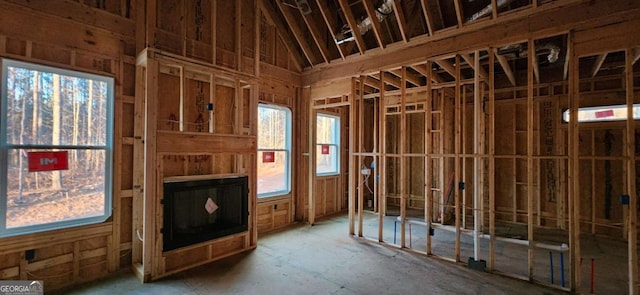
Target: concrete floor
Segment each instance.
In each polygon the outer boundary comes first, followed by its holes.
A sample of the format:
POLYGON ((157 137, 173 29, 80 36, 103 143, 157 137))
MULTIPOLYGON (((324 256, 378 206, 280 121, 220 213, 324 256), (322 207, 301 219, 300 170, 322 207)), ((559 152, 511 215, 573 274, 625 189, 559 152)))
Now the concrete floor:
POLYGON ((131 272, 124 272, 103 280, 66 290, 65 294, 349 294, 563 294, 565 293, 517 280, 472 270, 454 264, 392 248, 361 239, 349 237, 347 233, 348 221, 346 216, 337 216, 317 222, 316 226, 297 225, 282 231, 261 236, 256 250, 231 257, 172 276, 153 283, 141 284, 131 272))

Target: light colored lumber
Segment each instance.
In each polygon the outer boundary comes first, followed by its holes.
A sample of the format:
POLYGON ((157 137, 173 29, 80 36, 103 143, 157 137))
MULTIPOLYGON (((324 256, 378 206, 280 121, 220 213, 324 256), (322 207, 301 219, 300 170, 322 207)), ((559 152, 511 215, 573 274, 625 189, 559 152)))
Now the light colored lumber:
POLYGON ((626 190, 629 197, 628 234, 628 258, 629 294, 638 294, 638 273, 637 218, 637 209, 638 203, 636 193, 636 162, 635 139, 634 104, 634 75, 633 64, 636 58, 632 49, 626 49, 625 68, 626 101, 627 109, 626 131, 627 143, 625 146, 625 152, 628 159, 626 162, 627 166, 627 186, 626 190))
POLYGON ((444 60, 436 60, 435 63, 437 64, 444 70, 452 76, 458 80, 460 80, 458 76, 455 74, 457 74, 455 66, 451 64, 452 63, 448 61, 443 59, 444 60))
POLYGON ((460 2, 460 0, 453 0, 455 9, 457 22, 458 28, 460 28, 464 25, 463 16, 462 6, 460 2))
MULTIPOLYGON (((279 19, 278 14, 275 9, 272 5, 270 0, 258 0, 260 9, 268 22, 276 27, 278 33, 282 38, 283 42, 296 63, 302 68, 303 63, 302 59, 297 55, 297 48, 294 42, 295 38, 291 35, 287 29, 288 26, 286 25, 279 19)), ((213 47, 216 48, 215 43, 213 47)), ((214 23, 216 21, 211 21, 214 23)), ((215 30, 212 32, 216 32, 215 30)), ((215 55, 214 60, 215 62, 215 55)))
POLYGON ((319 8, 319 10, 324 20, 328 30, 331 35, 331 37, 343 61, 345 59, 345 55, 340 46, 335 38, 336 34, 334 30, 332 24, 336 22, 335 21, 331 12, 326 12, 327 8, 325 6, 326 1, 322 0, 316 0, 316 2, 319 8))
POLYGON ((406 67, 402 67, 401 87, 400 117, 400 141, 399 145, 400 163, 400 181, 400 204, 401 230, 400 240, 402 249, 406 246, 406 220, 407 198, 407 191, 405 179, 407 177, 405 168, 406 164, 405 150, 407 142, 406 137, 407 132, 406 99, 406 67))
POLYGON ((351 28, 352 34, 354 36, 356 44, 358 47, 360 54, 364 54, 366 50, 366 46, 360 31, 357 25, 357 23, 349 4, 348 0, 338 0, 340 6, 343 12, 348 24, 349 28, 351 28))
POLYGON ((410 67, 412 67, 412 68, 422 75, 426 77, 427 77, 427 79, 432 81, 436 83, 441 83, 445 81, 441 78, 441 77, 434 73, 431 69, 424 65, 415 65, 410 67))
POLYGON ((409 41, 408 31, 406 23, 406 18, 402 9, 401 1, 399 0, 394 0, 393 3, 393 9, 400 32, 403 39, 405 43, 409 41))
POLYGON ((498 15, 498 11, 497 0, 491 0, 492 12, 492 19, 497 19, 498 15))
MULTIPOLYGON (((352 94, 358 102, 357 112, 349 112, 350 115, 357 116, 358 122, 357 126, 358 138, 358 145, 357 149, 359 154, 357 157, 358 163, 355 168, 355 171, 350 171, 348 176, 353 177, 352 172, 358 177, 358 195, 357 193, 358 200, 358 236, 363 237, 363 231, 364 191, 363 183, 364 178, 360 171, 364 158, 362 154, 364 151, 363 143, 364 135, 364 100, 363 96, 364 86, 363 80, 367 78, 361 75, 360 79, 353 79, 354 83, 357 83, 357 96, 355 91, 352 94)), ((356 125, 352 125, 349 129, 354 129, 356 125)), ((355 106, 350 109, 355 110, 355 106)), ((356 90, 355 86, 354 90, 356 90)))
POLYGON ((580 212, 579 208, 580 200, 580 182, 579 176, 580 172, 579 157, 579 144, 580 140, 579 135, 578 112, 579 106, 579 65, 577 56, 575 56, 574 48, 572 40, 573 32, 569 32, 568 50, 571 55, 569 63, 569 105, 570 109, 569 136, 569 147, 568 151, 569 157, 569 176, 568 181, 569 187, 568 196, 569 202, 568 206, 569 212, 569 235, 570 255, 570 284, 572 293, 581 291, 581 274, 579 261, 581 257, 580 252, 580 212))
MULTIPOLYGON (((527 82, 527 114, 526 118, 527 122, 527 216, 528 240, 531 245, 533 243, 534 235, 534 185, 533 180, 535 172, 533 168, 534 162, 533 158, 534 150, 534 103, 533 99, 534 91, 534 71, 535 55, 534 40, 529 38, 528 45, 528 53, 527 82)), ((533 281, 534 255, 534 249, 530 247, 528 250, 528 272, 529 280, 533 281)))
POLYGON ((355 234, 354 226, 355 214, 355 203, 356 191, 355 193, 356 185, 354 175, 351 173, 357 173, 355 162, 355 158, 353 155, 355 151, 355 141, 356 131, 354 130, 356 125, 355 108, 356 78, 352 76, 351 93, 348 98, 349 104, 349 128, 348 139, 349 143, 348 154, 349 152, 348 161, 348 191, 349 223, 349 231, 351 235, 355 234))
POLYGON ((467 64, 475 71, 479 71, 480 76, 484 81, 488 81, 488 76, 486 72, 479 63, 477 66, 475 62, 475 58, 473 55, 465 54, 461 54, 460 56, 464 59, 467 64))
POLYGON ((376 13, 376 9, 373 4, 373 0, 361 0, 365 8, 367 15, 371 21, 372 25, 373 32, 375 36, 377 42, 380 48, 385 48, 384 39, 382 28, 380 23, 378 20, 376 13))
POLYGON ((277 6, 284 17, 286 23, 293 34, 293 36, 298 43, 302 51, 309 63, 313 67, 314 65, 314 58, 311 46, 308 42, 304 35, 291 11, 292 7, 287 6, 283 4, 282 0, 274 0, 277 6))
POLYGON ((428 35, 433 35, 435 31, 434 30, 433 23, 432 21, 433 17, 431 12, 428 6, 428 0, 421 0, 421 5, 425 19, 428 30, 428 35))
POLYGON ((454 90, 455 91, 454 102, 454 151, 455 155, 454 162, 454 188, 455 204, 455 228, 456 232, 455 243, 455 261, 460 263, 461 259, 460 253, 461 249, 461 218, 462 210, 461 193, 457 185, 461 182, 460 167, 460 163, 461 159, 460 152, 462 136, 461 131, 461 107, 462 101, 460 93, 461 84, 460 83, 461 78, 460 69, 460 57, 456 54, 455 61, 455 76, 456 82, 454 90))
POLYGON ((497 53, 497 50, 495 50, 495 54, 498 61, 506 75, 512 86, 516 86, 516 83, 515 76, 511 68, 507 59, 503 56, 497 53))
MULTIPOLYGON (((433 133, 432 132, 432 122, 433 90, 431 89, 432 83, 430 79, 427 79, 426 105, 425 110, 425 165, 424 181, 425 183, 425 221, 427 222, 426 233, 426 251, 427 255, 432 255, 432 239, 430 234, 430 230, 433 219, 433 197, 432 182, 433 167, 432 163, 433 159, 430 155, 433 153, 432 140, 433 133)), ((431 72, 431 63, 429 60, 426 65, 428 72, 431 72)))
POLYGON ((495 195, 496 191, 495 184, 495 88, 494 84, 495 68, 495 56, 490 52, 493 52, 493 48, 489 48, 489 105, 488 103, 489 111, 489 172, 489 232, 490 236, 488 269, 491 271, 495 269, 495 195))
MULTIPOLYGON (((421 86, 421 82, 419 78, 416 76, 412 74, 405 71, 405 75, 406 81, 416 86, 421 86)), ((400 78, 402 75, 402 70, 398 69, 400 70, 395 70, 389 71, 400 78)))
POLYGON ((597 56, 593 66, 591 70, 590 75, 591 77, 595 77, 598 73, 604 62, 605 61, 608 54, 606 53, 605 53, 597 56))
POLYGON ((322 56, 325 62, 330 63, 331 59, 328 49, 325 43, 322 39, 321 36, 323 33, 317 26, 311 14, 305 15, 303 11, 299 7, 298 9, 304 21, 308 28, 315 43, 319 49, 322 56))

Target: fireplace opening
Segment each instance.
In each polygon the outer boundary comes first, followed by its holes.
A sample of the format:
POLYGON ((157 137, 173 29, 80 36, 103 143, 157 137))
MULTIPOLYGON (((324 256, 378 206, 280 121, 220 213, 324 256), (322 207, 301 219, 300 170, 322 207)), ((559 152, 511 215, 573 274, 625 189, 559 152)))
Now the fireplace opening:
POLYGON ((164 183, 163 217, 163 251, 167 251, 222 237, 248 230, 248 176, 235 176, 229 177, 198 180, 178 181, 171 180, 164 183))

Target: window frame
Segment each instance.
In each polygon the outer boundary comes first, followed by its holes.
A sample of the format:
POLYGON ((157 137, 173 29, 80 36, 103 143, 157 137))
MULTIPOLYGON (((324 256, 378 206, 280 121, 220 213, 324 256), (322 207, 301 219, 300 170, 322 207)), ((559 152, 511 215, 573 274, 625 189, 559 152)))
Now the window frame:
MULTIPOLYGON (((285 189, 266 193, 261 193, 257 191, 257 197, 259 200, 269 198, 287 195, 291 193, 291 183, 292 165, 291 161, 292 139, 292 112, 289 107, 265 103, 258 103, 258 114, 260 108, 267 108, 279 111, 284 111, 286 116, 285 147, 284 149, 261 149, 258 144, 257 152, 271 151, 276 152, 285 152, 285 189)), ((260 165, 261 158, 256 156, 257 165, 260 165)), ((256 178, 259 178, 258 174, 256 178)), ((258 138, 257 141, 259 143, 258 138)))
MULTIPOLYGON (((114 131, 115 81, 114 77, 89 73, 6 58, 0 58, 0 83, 1 87, 0 94, 0 106, 1 110, 7 110, 8 96, 8 68, 12 67, 73 77, 103 82, 107 85, 105 112, 106 116, 105 141, 104 145, 77 145, 61 144, 57 145, 47 144, 17 144, 8 142, 7 133, 7 111, 0 112, 0 237, 16 236, 95 224, 104 222, 112 216, 113 210, 112 206, 113 200, 113 161, 114 131), (102 215, 74 218, 32 225, 21 226, 6 228, 7 216, 8 158, 8 150, 27 150, 25 149, 46 151, 53 150, 101 150, 105 152, 104 175, 104 210, 102 215)), ((63 129, 69 125, 59 126, 63 129)))
MULTIPOLYGON (((619 104, 617 105, 596 106, 592 107, 582 107, 578 109, 578 123, 587 123, 610 122, 618 122, 627 120, 627 104, 619 104), (580 119, 580 112, 596 112, 599 110, 612 110, 610 111, 620 110, 624 113, 624 117, 609 117, 599 118, 591 119, 593 118, 580 119)), ((640 104, 633 104, 633 120, 637 120, 640 119, 640 104)), ((562 114, 562 121, 565 123, 569 123, 570 119, 570 109, 566 109, 562 114)))
MULTIPOLYGON (((335 119, 336 124, 334 126, 334 136, 335 143, 325 143, 319 142, 316 135, 316 150, 318 146, 326 145, 330 146, 334 146, 336 150, 335 163, 336 170, 328 172, 318 172, 318 166, 316 163, 316 176, 331 176, 340 175, 341 162, 340 157, 341 153, 340 153, 341 121, 341 117, 337 114, 333 114, 321 112, 316 112, 316 134, 317 132, 317 121, 319 117, 324 117, 328 118, 335 119)), ((316 159, 318 155, 316 151, 316 157, 316 159)))

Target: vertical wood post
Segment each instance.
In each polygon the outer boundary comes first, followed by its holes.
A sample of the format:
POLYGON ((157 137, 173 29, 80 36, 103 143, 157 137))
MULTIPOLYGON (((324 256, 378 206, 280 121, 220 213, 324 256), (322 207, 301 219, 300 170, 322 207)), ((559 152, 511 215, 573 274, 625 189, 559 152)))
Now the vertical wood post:
POLYGON ((638 277, 637 234, 637 213, 636 178, 635 134, 634 103, 634 78, 633 67, 634 57, 632 49, 627 49, 625 61, 625 79, 626 93, 627 115, 626 125, 627 137, 626 151, 627 157, 627 193, 629 196, 628 234, 629 286, 629 294, 638 294, 638 277))
POLYGON ((489 48, 489 126, 489 202, 489 228, 490 238, 489 251, 490 255, 488 265, 489 263, 489 270, 494 270, 495 266, 495 91, 494 87, 495 65, 495 56, 493 53, 493 48, 489 48))
POLYGON ((569 175, 568 179, 569 191, 568 199, 569 219, 570 266, 571 268, 571 292, 579 292, 581 283, 580 260, 580 224, 579 195, 580 188, 579 177, 579 128, 578 119, 579 97, 579 65, 578 58, 573 49, 573 32, 570 32, 568 38, 568 52, 571 56, 569 63, 569 104, 570 108, 569 137, 569 147, 568 151, 569 161, 569 175))
POLYGON ((533 267, 534 263, 533 259, 534 249, 533 233, 534 227, 534 192, 533 183, 534 171, 533 167, 534 161, 533 157, 534 149, 534 105, 533 101, 534 79, 534 72, 535 52, 533 39, 529 39, 528 43, 527 92, 527 147, 527 216, 528 242, 528 276, 530 281, 533 281, 533 267))
POLYGON ((432 178, 433 180, 432 153, 432 106, 433 101, 432 88, 432 82, 431 78, 432 74, 432 66, 431 61, 427 61, 427 84, 425 114, 425 171, 424 175, 425 179, 425 220, 427 225, 426 232, 426 253, 431 256, 432 252, 431 247, 432 241, 430 233, 432 219, 433 201, 432 178))

